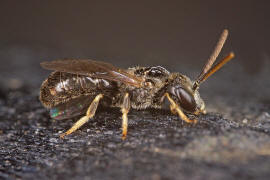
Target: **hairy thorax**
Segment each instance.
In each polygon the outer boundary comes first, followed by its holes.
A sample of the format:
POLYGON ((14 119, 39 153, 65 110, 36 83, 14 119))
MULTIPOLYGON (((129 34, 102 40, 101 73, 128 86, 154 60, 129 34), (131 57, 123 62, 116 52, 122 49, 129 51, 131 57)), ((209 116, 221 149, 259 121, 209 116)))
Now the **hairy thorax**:
POLYGON ((129 67, 128 72, 137 76, 140 77, 144 78, 145 80, 143 87, 139 88, 137 88, 129 86, 125 87, 128 92, 130 96, 131 104, 132 108, 137 109, 145 109, 149 107, 157 108, 161 108, 164 92, 163 94, 163 89, 165 86, 168 80, 169 72, 164 68, 160 66, 155 66, 153 67, 138 67, 130 68, 129 67))

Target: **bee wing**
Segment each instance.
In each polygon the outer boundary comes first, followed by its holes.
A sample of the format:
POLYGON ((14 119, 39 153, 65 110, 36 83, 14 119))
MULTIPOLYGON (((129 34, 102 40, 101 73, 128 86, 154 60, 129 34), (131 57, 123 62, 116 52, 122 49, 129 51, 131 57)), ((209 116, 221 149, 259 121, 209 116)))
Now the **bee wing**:
POLYGON ((111 64, 99 61, 87 60, 77 60, 73 59, 75 60, 59 60, 47 62, 42 62, 41 65, 44 69, 53 70, 57 71, 70 73, 75 74, 84 75, 97 78, 104 79, 112 81, 120 82, 131 85, 136 87, 140 87, 142 82, 145 81, 141 78, 137 77, 134 75, 130 74, 124 70, 116 67, 111 64))
POLYGON ((55 106, 50 109, 50 114, 51 118, 58 120, 66 119, 75 117, 86 113, 87 109, 94 98, 95 97, 91 96, 87 95, 89 96, 83 96, 72 99, 65 103, 62 103, 55 106))

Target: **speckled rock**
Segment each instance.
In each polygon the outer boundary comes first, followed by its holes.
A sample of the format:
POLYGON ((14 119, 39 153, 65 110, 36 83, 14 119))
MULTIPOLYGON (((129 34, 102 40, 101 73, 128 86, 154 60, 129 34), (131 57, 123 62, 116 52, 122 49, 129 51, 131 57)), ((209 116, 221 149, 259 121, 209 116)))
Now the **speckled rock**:
MULTIPOLYGON (((26 86, 16 90, 8 91, 4 90, 0 102, 0 178, 7 179, 104 179, 215 179, 268 179, 270 175, 270 127, 269 104, 264 102, 256 104, 250 103, 227 106, 227 118, 217 113, 210 113, 199 117, 199 123, 195 125, 186 124, 167 110, 157 110, 131 111, 129 115, 129 130, 126 141, 121 141, 121 114, 119 109, 99 109, 94 119, 93 119, 79 130, 63 139, 59 139, 59 134, 67 130, 77 119, 58 121, 51 120, 46 109, 43 108, 38 100, 38 90, 26 86), (252 114, 244 113, 239 115, 239 108, 252 114)), ((210 111, 216 109, 210 106, 210 111)), ((222 101, 226 104, 229 100, 222 101)))

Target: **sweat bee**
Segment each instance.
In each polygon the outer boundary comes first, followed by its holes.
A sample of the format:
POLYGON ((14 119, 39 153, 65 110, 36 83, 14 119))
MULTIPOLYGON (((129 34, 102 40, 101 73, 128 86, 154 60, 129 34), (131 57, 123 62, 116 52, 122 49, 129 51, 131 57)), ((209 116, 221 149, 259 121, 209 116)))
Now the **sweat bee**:
POLYGON ((170 103, 170 109, 173 114, 177 114, 184 121, 188 123, 196 123, 198 119, 191 119, 187 117, 185 113, 189 113, 197 116, 202 113, 206 113, 204 101, 201 98, 198 90, 201 83, 234 57, 232 52, 218 63, 212 66, 220 52, 228 36, 228 30, 225 29, 222 34, 212 54, 205 65, 202 71, 195 81, 191 81, 188 77, 179 73, 171 73, 161 66, 141 67, 134 67, 124 70, 105 62, 82 59, 76 59, 58 60, 47 62, 42 62, 41 65, 44 69, 50 70, 54 70, 42 84, 40 90, 40 100, 44 106, 50 110, 50 116, 55 119, 65 119, 83 115, 67 132, 60 135, 62 138, 67 135, 71 134, 92 118, 94 117, 98 105, 101 104, 106 107, 117 107, 121 109, 122 115, 122 139, 126 139, 128 124, 128 113, 131 108, 138 110, 149 108, 161 108, 166 97, 170 103))

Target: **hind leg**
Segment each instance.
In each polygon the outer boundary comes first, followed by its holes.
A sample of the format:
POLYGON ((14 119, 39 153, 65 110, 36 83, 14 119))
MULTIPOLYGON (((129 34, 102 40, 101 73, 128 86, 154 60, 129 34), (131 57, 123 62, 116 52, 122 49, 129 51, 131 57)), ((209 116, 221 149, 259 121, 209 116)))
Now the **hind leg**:
POLYGON ((86 113, 86 115, 79 119, 69 130, 59 136, 62 138, 63 138, 67 135, 71 134, 72 133, 82 126, 83 125, 91 118, 94 116, 100 100, 103 96, 104 95, 101 94, 97 95, 90 105, 86 113))

